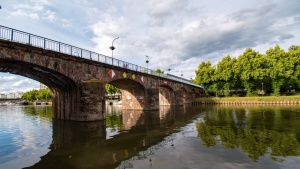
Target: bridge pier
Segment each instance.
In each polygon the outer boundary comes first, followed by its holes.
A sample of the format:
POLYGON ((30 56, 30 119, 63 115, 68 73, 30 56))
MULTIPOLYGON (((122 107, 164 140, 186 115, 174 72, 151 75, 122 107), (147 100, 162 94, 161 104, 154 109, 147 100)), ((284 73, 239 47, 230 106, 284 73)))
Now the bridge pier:
POLYGON ((79 109, 79 104, 76 104, 77 98, 75 93, 73 92, 75 91, 63 91, 59 90, 51 89, 53 94, 52 98, 53 110, 53 118, 60 119, 68 120, 72 120, 73 112, 76 112, 77 109, 79 109))
POLYGON ((83 121, 93 121, 102 120, 106 118, 105 111, 105 87, 103 83, 97 82, 82 82, 80 85, 80 110, 76 115, 76 117, 73 117, 72 120, 83 121))

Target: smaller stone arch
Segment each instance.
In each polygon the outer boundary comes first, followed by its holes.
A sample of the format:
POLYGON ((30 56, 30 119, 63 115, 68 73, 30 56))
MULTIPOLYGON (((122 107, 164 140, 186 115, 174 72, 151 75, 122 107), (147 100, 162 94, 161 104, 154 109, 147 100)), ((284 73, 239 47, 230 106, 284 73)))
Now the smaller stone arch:
POLYGON ((108 82, 108 84, 111 84, 115 86, 120 89, 122 96, 122 108, 125 109, 131 109, 142 110, 146 108, 145 88, 143 85, 136 81, 129 79, 118 79, 108 82))
POLYGON ((170 105, 174 105, 175 103, 175 96, 174 91, 170 86, 166 85, 161 85, 159 88, 159 105, 169 106, 170 105))

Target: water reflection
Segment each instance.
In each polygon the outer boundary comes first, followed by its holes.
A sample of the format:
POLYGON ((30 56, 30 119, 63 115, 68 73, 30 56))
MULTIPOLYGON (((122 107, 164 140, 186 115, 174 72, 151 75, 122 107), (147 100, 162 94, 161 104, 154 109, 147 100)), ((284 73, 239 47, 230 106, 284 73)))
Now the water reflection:
POLYGON ((51 107, 21 107, 17 106, 9 108, 0 108, 0 129, 5 132, 0 132, 0 168, 20 168, 24 167, 36 169, 43 168, 43 169, 52 168, 60 169, 71 168, 85 169, 102 168, 108 169, 113 168, 165 168, 245 168, 294 168, 300 164, 299 151, 300 133, 300 107, 262 107, 192 106, 162 106, 159 111, 145 111, 123 110, 119 107, 108 106, 107 121, 89 122, 80 122, 56 120, 51 118, 51 107), (11 138, 19 138, 18 143, 10 144, 11 138), (12 136, 6 135, 12 130, 16 130, 12 136), (21 155, 22 148, 28 147, 21 155), (36 153, 34 160, 25 157, 32 157, 36 153), (42 154, 35 151, 43 149, 42 154))
POLYGON ((31 165, 34 163, 39 161, 41 159, 39 157, 45 154, 49 151, 48 147, 51 142, 52 133, 52 129, 51 106, 0 106, 0 168, 10 169, 8 168, 20 168, 31 165))
POLYGON ((116 168, 120 165, 126 167, 132 167, 128 160, 135 156, 135 159, 140 159, 147 158, 155 150, 171 141, 168 137, 174 130, 182 127, 186 124, 186 120, 191 120, 192 116, 196 114, 196 112, 191 112, 188 117, 181 113, 180 113, 184 108, 168 107, 162 107, 163 111, 151 111, 147 112, 131 110, 121 110, 115 107, 111 108, 107 108, 116 110, 108 113, 106 122, 79 122, 69 121, 53 120, 53 140, 50 146, 50 151, 45 156, 41 157, 41 161, 28 168, 112 168, 116 168), (175 117, 182 119, 180 120, 174 121, 175 117), (177 117, 175 114, 175 109, 178 109, 177 113, 177 117), (118 131, 117 134, 111 134, 115 131, 118 131), (153 146, 162 141, 163 139, 163 143, 153 146), (173 111, 173 115, 169 114, 173 111), (106 132, 108 128, 110 132, 106 132), (109 138, 106 136, 110 134, 109 138))
POLYGON ((291 107, 287 108, 283 107, 251 107, 246 107, 248 108, 240 107, 213 107, 207 108, 205 117, 197 123, 198 136, 201 138, 205 146, 209 147, 213 147, 219 144, 221 144, 228 148, 232 149, 239 148, 243 150, 243 152, 247 153, 250 159, 256 161, 261 157, 270 154, 271 159, 278 161, 284 161, 282 157, 293 156, 300 156, 300 125, 299 121, 300 115, 298 107, 291 107))

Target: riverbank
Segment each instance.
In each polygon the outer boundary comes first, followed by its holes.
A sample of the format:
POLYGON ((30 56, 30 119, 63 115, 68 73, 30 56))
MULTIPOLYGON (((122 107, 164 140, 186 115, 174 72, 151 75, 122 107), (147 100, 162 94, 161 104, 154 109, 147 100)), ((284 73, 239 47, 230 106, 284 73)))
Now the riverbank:
POLYGON ((298 104, 299 106, 300 102, 300 95, 296 95, 296 96, 274 96, 254 97, 210 97, 206 98, 206 97, 194 99, 196 100, 191 104, 195 105, 202 104, 298 104))

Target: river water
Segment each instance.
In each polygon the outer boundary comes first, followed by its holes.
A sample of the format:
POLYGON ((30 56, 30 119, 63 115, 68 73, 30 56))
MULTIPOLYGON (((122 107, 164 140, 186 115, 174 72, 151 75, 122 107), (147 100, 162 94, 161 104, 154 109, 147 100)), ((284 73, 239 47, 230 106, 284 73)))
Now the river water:
POLYGON ((250 168, 273 169, 295 169, 300 167, 300 106, 192 106, 160 107, 160 111, 144 111, 123 110, 118 106, 107 106, 107 121, 95 122, 84 122, 64 121, 52 119, 51 114, 52 110, 51 106, 0 106, 0 169, 18 169, 22 168, 35 169, 119 169, 132 168, 143 169, 147 168, 158 169, 246 169, 250 168))

